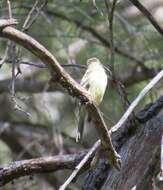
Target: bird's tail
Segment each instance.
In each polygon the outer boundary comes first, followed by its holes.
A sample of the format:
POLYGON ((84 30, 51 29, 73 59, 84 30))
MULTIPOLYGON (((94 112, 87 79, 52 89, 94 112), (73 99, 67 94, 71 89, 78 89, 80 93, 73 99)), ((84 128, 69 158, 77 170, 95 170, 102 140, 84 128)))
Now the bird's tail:
POLYGON ((86 112, 83 106, 79 105, 78 109, 77 118, 77 129, 76 138, 76 142, 78 142, 82 140, 84 128, 85 120, 86 112))

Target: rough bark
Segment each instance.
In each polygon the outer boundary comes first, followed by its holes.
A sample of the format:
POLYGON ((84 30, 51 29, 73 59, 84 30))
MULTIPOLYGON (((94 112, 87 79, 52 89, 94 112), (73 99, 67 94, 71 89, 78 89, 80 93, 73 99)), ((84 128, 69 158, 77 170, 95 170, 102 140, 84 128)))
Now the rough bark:
POLYGON ((150 184, 144 179, 151 179, 151 171, 155 165, 156 161, 156 156, 159 163, 158 155, 159 153, 159 149, 161 141, 161 135, 163 131, 163 96, 154 103, 148 105, 140 112, 136 116, 137 122, 135 123, 131 122, 131 120, 128 120, 127 125, 123 128, 113 137, 114 143, 117 147, 122 158, 122 167, 121 171, 117 171, 109 166, 104 162, 100 161, 97 166, 96 169, 89 171, 82 188, 82 190, 93 190, 91 189, 97 190, 101 189, 106 190, 119 190, 117 189, 126 190, 130 190, 135 185, 139 186, 140 185, 142 189, 146 187, 150 184), (142 180, 144 181, 142 186, 142 180))
POLYGON ((55 171, 63 169, 73 169, 76 165, 78 160, 81 160, 83 156, 85 153, 84 152, 80 154, 64 155, 62 155, 47 157, 32 159, 19 161, 15 162, 10 166, 3 168, 1 168, 0 173, 0 186, 2 186, 11 181, 14 179, 27 175, 30 175, 38 173, 43 173, 55 171))

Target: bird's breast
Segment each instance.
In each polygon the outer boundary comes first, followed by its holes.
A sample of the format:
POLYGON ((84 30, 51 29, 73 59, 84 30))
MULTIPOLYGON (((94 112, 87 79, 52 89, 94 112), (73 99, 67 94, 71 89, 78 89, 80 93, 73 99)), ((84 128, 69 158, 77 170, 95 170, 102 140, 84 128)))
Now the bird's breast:
POLYGON ((88 90, 93 99, 96 103, 98 105, 100 104, 102 100, 106 89, 107 83, 107 76, 103 70, 102 71, 98 70, 95 73, 95 71, 91 73, 90 72, 89 81, 89 88, 88 90))

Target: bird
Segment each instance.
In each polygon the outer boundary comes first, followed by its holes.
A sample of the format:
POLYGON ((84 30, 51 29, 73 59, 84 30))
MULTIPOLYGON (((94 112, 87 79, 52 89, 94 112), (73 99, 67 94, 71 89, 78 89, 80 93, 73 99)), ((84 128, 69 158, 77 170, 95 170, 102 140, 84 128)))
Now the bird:
MULTIPOLYGON (((107 84, 107 75, 104 67, 98 58, 94 57, 87 59, 87 69, 81 80, 80 85, 85 88, 88 92, 93 102, 98 106, 99 106, 102 101, 106 90, 107 84)), ((85 122, 86 120, 89 121, 91 120, 89 115, 86 112, 86 111, 81 104, 78 105, 77 120, 77 127, 76 142, 78 142, 82 140, 82 138, 85 122)))

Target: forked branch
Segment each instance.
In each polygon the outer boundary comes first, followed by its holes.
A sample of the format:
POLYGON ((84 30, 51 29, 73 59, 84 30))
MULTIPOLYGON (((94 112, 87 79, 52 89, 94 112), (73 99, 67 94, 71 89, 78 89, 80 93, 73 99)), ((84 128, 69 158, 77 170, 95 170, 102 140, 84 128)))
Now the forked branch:
POLYGON ((77 98, 84 104, 85 104, 87 110, 94 119, 95 126, 98 131, 99 136, 101 140, 101 144, 108 154, 108 159, 109 163, 117 167, 119 167, 120 158, 113 146, 109 132, 102 116, 100 113, 99 109, 97 107, 93 102, 90 96, 85 89, 78 84, 64 69, 59 63, 57 60, 47 49, 34 39, 28 35, 16 29, 9 26, 0 30, 0 37, 6 38, 11 40, 21 45, 27 49, 35 55, 42 60, 42 61, 49 69, 53 76, 55 74, 56 81, 60 84, 67 90, 70 95, 77 98))

